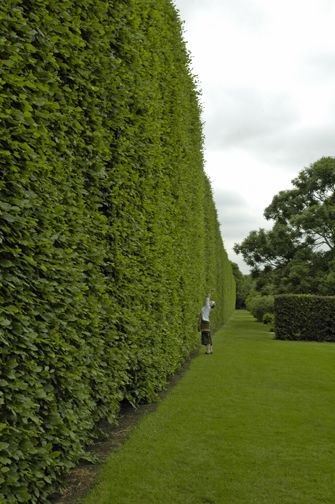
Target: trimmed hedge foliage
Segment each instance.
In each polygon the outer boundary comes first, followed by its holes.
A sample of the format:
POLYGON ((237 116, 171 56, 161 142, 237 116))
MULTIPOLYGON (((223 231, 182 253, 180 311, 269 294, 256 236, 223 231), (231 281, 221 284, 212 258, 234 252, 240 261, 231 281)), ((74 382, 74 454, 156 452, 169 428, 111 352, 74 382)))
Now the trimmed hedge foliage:
POLYGON ((335 297, 331 296, 297 295, 280 295, 275 297, 275 338, 280 339, 318 341, 335 341, 335 297))
POLYGON ((209 287, 216 290, 217 309, 213 313, 213 327, 223 324, 235 307, 235 286, 230 265, 223 247, 210 186, 203 170, 202 133, 197 89, 189 69, 189 57, 185 49, 178 14, 170 1, 106 0, 10 0, 0 4, 0 46, 2 65, 0 84, 1 119, 0 242, 0 503, 45 503, 54 483, 79 460, 92 436, 94 425, 103 417, 115 422, 122 399, 135 403, 154 400, 168 378, 197 344, 196 319, 209 287))

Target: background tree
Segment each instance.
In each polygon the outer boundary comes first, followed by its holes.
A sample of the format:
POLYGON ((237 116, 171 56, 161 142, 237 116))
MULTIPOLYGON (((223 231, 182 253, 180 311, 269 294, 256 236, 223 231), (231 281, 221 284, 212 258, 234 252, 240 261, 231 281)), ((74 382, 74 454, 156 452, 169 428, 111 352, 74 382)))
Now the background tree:
POLYGON ((265 219, 275 221, 271 230, 265 230, 251 231, 242 243, 235 245, 234 249, 237 254, 241 253, 245 261, 251 268, 255 281, 256 290, 265 294, 289 292, 302 293, 335 294, 335 277, 334 273, 335 257, 335 158, 331 157, 324 157, 303 170, 292 182, 293 189, 282 191, 275 195, 271 203, 264 211, 265 219))
POLYGON ((265 210, 264 214, 267 219, 272 219, 277 223, 282 223, 289 229, 299 233, 301 242, 308 246, 312 246, 315 251, 321 247, 327 250, 334 250, 335 238, 335 158, 331 157, 324 157, 306 169, 302 170, 297 177, 291 182, 296 188, 286 191, 282 191, 274 197, 272 202, 265 210))
POLYGON ((245 275, 241 272, 237 263, 230 261, 236 285, 236 308, 241 309, 246 307, 246 299, 252 287, 252 279, 249 275, 245 275))

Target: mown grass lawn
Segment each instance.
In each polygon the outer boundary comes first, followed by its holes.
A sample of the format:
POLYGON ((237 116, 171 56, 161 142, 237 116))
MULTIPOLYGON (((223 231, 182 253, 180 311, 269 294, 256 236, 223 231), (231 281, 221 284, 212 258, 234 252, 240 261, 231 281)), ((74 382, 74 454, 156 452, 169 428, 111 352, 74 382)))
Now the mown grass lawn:
POLYGON ((161 403, 156 411, 147 415, 132 432, 124 446, 112 454, 108 463, 101 472, 97 486, 91 492, 83 504, 320 504, 335 504, 335 344, 278 341, 247 313, 237 311, 232 320, 214 337, 214 354, 207 356, 202 353, 192 361, 190 368, 181 380, 161 403))

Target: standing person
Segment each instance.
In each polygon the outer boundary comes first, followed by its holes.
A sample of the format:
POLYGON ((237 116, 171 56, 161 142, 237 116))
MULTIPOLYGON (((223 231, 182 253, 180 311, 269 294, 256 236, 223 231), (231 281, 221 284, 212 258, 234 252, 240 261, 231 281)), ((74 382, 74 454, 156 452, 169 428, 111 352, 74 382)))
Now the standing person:
POLYGON ((215 307, 215 301, 211 300, 209 293, 206 299, 205 303, 201 310, 199 317, 199 329, 201 332, 201 344, 207 347, 206 354, 212 354, 213 350, 212 339, 210 329, 210 322, 209 318, 211 309, 215 307))

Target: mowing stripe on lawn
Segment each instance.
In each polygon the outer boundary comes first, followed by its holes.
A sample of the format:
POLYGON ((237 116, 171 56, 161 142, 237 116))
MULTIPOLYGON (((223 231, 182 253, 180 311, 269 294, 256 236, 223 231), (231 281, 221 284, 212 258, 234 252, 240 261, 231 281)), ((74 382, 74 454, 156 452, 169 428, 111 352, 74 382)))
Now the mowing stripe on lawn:
POLYGON ((112 454, 100 474, 98 483, 83 504, 316 504, 333 504, 335 496, 335 364, 335 344, 278 341, 245 311, 238 311, 226 326, 214 336, 214 355, 200 354, 192 362, 189 369, 154 412, 145 416, 135 428, 122 448, 112 454))

